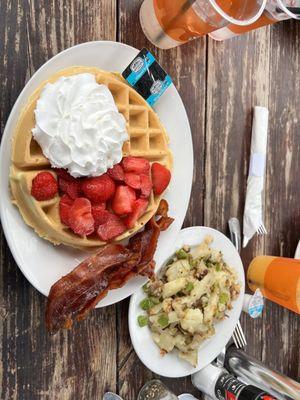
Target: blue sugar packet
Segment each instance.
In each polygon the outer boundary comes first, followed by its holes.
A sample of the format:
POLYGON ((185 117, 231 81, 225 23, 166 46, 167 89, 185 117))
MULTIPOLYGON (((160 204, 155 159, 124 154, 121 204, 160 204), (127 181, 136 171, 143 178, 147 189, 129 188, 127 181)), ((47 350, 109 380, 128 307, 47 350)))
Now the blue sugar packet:
POLYGON ((158 63, 153 55, 144 47, 123 72, 122 75, 133 88, 152 106, 160 97, 170 85, 172 82, 171 78, 158 63))

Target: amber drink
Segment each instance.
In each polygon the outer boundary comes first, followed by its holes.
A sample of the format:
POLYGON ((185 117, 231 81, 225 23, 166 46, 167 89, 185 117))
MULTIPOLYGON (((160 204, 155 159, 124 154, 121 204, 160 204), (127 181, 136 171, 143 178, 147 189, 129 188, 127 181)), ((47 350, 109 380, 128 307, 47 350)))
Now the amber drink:
POLYGON ((254 291, 258 288, 262 291, 263 295, 268 299, 299 314, 300 314, 300 260, 280 257, 266 256, 258 256, 253 259, 248 269, 247 276, 247 281, 251 290, 254 291))
POLYGON ((262 13, 266 4, 266 0, 144 0, 140 10, 140 18, 142 29, 149 40, 157 46, 164 49, 175 47, 192 39, 203 36, 231 23, 238 25, 243 25, 252 23, 257 20, 262 13))
POLYGON ((296 19, 300 19, 300 0, 269 0, 267 4, 264 12, 259 19, 255 22, 249 25, 245 26, 241 26, 233 24, 229 24, 225 27, 211 33, 210 32, 210 36, 215 40, 222 41, 242 34, 248 32, 252 31, 264 26, 271 25, 277 22, 293 18, 296 19))

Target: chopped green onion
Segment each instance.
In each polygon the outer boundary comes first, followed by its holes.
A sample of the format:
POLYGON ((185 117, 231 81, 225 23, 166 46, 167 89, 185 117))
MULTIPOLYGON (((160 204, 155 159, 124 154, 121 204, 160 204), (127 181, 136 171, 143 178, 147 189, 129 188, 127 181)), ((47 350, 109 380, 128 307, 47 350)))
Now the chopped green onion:
POLYGON ((194 284, 192 282, 188 282, 185 288, 185 289, 187 292, 191 292, 194 288, 194 284))
POLYGON ((174 263, 174 262, 173 258, 170 258, 166 264, 166 266, 168 266, 174 263))
POLYGON ((177 259, 187 259, 188 257, 188 253, 183 249, 181 249, 177 251, 176 254, 177 259))
POLYGON ((162 314, 160 314, 158 318, 158 322, 160 326, 164 329, 165 328, 169 325, 169 322, 168 315, 164 313, 162 314))
POLYGON ((216 270, 217 272, 221 271, 221 266, 218 262, 216 265, 216 270))
POLYGON ((148 317, 143 315, 139 315, 141 316, 138 316, 137 321, 138 321, 138 325, 141 327, 143 327, 147 325, 148 325, 148 317))
POLYGON ((229 297, 228 294, 223 292, 223 293, 220 294, 219 301, 221 304, 225 304, 229 301, 229 297))
POLYGON ((142 286, 142 288, 145 294, 146 292, 146 295, 149 291, 148 282, 146 283, 142 286))
POLYGON ((150 309, 153 305, 152 300, 151 302, 150 298, 147 298, 143 299, 140 303, 140 307, 144 310, 146 311, 150 309))
POLYGON ((150 298, 149 296, 149 300, 154 304, 152 305, 156 305, 160 303, 160 299, 157 297, 152 296, 150 298))

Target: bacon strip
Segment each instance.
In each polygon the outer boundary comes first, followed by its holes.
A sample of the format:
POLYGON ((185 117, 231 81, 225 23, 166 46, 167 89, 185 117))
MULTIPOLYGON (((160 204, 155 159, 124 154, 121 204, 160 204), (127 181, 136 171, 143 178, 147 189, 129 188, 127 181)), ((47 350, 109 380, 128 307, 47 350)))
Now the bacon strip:
POLYGON ((51 288, 48 298, 46 313, 46 324, 47 328, 52 334, 63 328, 71 328, 73 323, 73 319, 82 320, 97 304, 102 299, 106 296, 109 290, 122 287, 128 280, 137 275, 152 277, 154 272, 155 263, 153 259, 159 237, 161 230, 165 230, 174 221, 167 216, 168 204, 164 201, 163 206, 159 207, 157 215, 162 215, 158 221, 153 217, 146 226, 144 231, 139 233, 132 237, 126 247, 119 244, 109 244, 103 247, 94 255, 88 258, 77 266, 74 270, 56 282, 51 288))

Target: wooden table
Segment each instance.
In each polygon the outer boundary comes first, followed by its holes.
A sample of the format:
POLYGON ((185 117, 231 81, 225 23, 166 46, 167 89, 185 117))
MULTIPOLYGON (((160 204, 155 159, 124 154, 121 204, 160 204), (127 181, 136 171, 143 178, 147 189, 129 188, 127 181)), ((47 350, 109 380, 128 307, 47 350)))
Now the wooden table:
MULTIPOLYGON (((246 267, 254 255, 269 254, 293 257, 300 234, 300 95, 300 23, 284 22, 224 43, 217 43, 206 37, 169 51, 160 51, 148 43, 139 26, 138 13, 142 0, 1 0, 0 5, 0 120, 2 133, 12 106, 29 77, 46 61, 60 51, 75 44, 95 40, 117 40, 139 48, 146 46, 153 52, 172 77, 186 107, 193 134, 195 159, 194 184, 185 226, 206 224, 227 233, 227 220, 234 215, 242 219, 250 146, 252 109, 254 105, 266 105, 270 111, 270 123, 265 205, 265 221, 268 232, 267 236, 254 239, 242 255, 246 267)), ((127 400, 134 400, 141 386, 154 375, 138 361, 131 345, 127 325, 128 301, 92 312, 90 316, 71 330, 50 337, 45 329, 44 316, 46 299, 29 284, 14 262, 2 233, 1 238, 0 328, 2 351, 0 370, 1 400, 70 399, 100 400, 107 389, 118 392, 127 400)), ((297 380, 300 375, 300 319, 295 314, 268 302, 263 318, 253 321, 243 314, 242 322, 249 343, 247 351, 271 366, 297 380)), ((197 395, 188 379, 173 380, 163 379, 177 394, 188 391, 197 395)))

